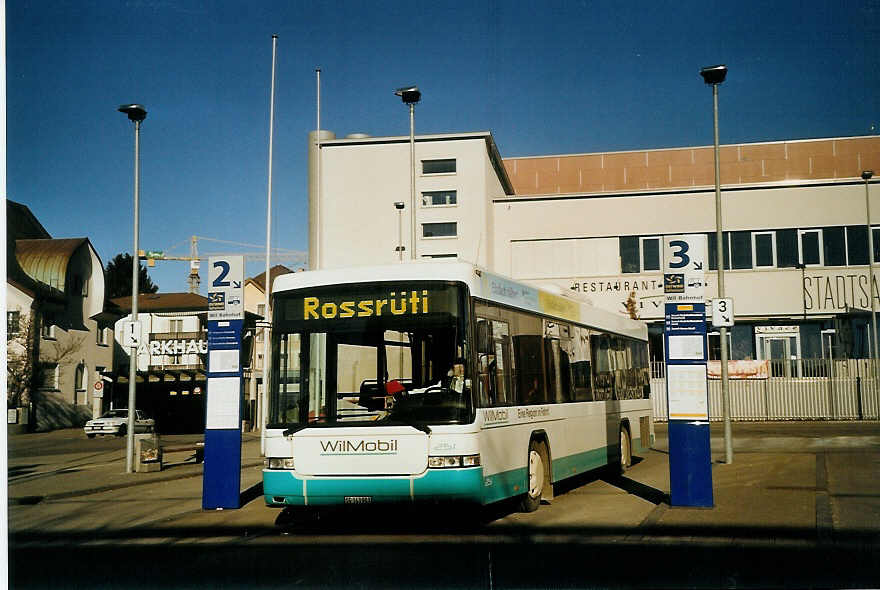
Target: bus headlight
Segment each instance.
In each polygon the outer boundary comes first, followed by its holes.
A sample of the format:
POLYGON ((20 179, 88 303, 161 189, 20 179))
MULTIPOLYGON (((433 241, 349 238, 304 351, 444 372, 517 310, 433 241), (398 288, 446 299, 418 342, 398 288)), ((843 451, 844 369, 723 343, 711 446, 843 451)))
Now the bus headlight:
POLYGON ((480 466, 480 454, 459 456, 428 456, 428 467, 438 469, 449 468, 472 467, 480 466))
POLYGON ((294 469, 294 458, 268 458, 264 460, 264 466, 270 469, 294 469))

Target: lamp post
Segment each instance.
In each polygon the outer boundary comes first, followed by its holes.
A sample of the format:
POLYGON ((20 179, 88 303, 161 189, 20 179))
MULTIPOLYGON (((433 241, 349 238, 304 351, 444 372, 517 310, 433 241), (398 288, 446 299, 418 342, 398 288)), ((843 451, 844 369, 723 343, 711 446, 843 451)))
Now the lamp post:
POLYGON ((877 372, 878 354, 877 337, 878 335, 874 293, 873 259, 874 255, 873 238, 871 224, 869 196, 869 181, 873 175, 873 170, 866 170, 862 172, 861 177, 865 183, 866 223, 868 234, 868 259, 869 281, 869 295, 871 306, 871 316, 873 340, 871 349, 873 370, 872 374, 876 380, 877 372))
MULTIPOLYGON (((132 322, 137 330, 138 314, 139 269, 139 137, 141 122, 146 118, 147 112, 143 106, 138 104, 126 104, 118 107, 118 111, 126 114, 129 120, 134 121, 134 194, 133 233, 133 250, 132 263, 133 267, 132 288, 132 322)), ((136 399, 137 345, 130 347, 128 411, 126 437, 126 473, 133 473, 133 463, 136 399)))
POLYGON ((404 209, 405 203, 400 201, 394 203, 394 207, 398 212, 398 244, 395 249, 398 253, 399 257, 399 261, 403 261, 403 253, 405 249, 402 243, 402 210, 404 209))
MULTIPOLYGON (((718 113, 718 86, 726 79, 727 69, 726 65, 717 65, 702 68, 700 74, 703 78, 705 83, 712 86, 713 94, 714 142, 715 201, 717 252, 718 298, 725 298, 724 279, 724 271, 722 211, 720 187, 720 159, 718 113)), ((725 452, 725 462, 730 465, 733 460, 729 392, 728 358, 727 327, 720 327, 720 333, 722 408, 724 428, 725 452)))
POLYGON ((420 101, 421 93, 416 85, 395 89, 394 94, 401 97, 403 103, 409 105, 410 125, 410 187, 411 191, 410 198, 411 220, 411 259, 416 259, 416 224, 415 201, 415 168, 414 145, 414 112, 415 104, 420 101))

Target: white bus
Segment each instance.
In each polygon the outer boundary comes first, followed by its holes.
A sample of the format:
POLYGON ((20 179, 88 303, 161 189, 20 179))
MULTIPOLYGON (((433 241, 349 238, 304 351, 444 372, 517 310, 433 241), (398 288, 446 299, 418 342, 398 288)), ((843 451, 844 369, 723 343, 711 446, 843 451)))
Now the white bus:
POLYGON ((417 262, 386 266, 294 273, 276 278, 273 291, 273 354, 263 476, 265 503, 274 507, 429 501, 463 501, 483 505, 519 496, 523 511, 537 510, 542 498, 551 498, 554 482, 606 465, 625 470, 633 456, 653 443, 646 325, 626 317, 601 310, 573 298, 540 290, 461 262, 417 262))

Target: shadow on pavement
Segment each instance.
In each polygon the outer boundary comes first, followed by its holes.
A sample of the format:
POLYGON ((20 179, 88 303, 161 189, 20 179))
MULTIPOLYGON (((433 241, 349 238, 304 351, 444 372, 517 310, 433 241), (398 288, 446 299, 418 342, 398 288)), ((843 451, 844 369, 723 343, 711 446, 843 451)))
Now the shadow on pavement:
POLYGON ((321 521, 321 526, 253 529, 227 528, 138 529, 116 535, 95 533, 13 535, 10 541, 10 587, 66 587, 87 583, 90 588, 204 588, 275 587, 334 588, 525 588, 570 587, 574 588, 717 587, 755 588, 875 586, 878 575, 877 536, 849 535, 826 544, 816 543, 815 530, 697 529, 662 529, 663 537, 643 538, 641 529, 562 527, 553 530, 523 526, 479 527, 478 533, 447 525, 451 537, 426 540, 424 522, 413 520, 389 522, 384 525, 348 518, 321 521), (175 543, 175 539, 214 538, 222 536, 238 537, 231 543, 175 543), (47 567, 47 552, 51 552, 51 567, 47 567), (140 541, 136 544, 124 544, 119 541, 140 541))

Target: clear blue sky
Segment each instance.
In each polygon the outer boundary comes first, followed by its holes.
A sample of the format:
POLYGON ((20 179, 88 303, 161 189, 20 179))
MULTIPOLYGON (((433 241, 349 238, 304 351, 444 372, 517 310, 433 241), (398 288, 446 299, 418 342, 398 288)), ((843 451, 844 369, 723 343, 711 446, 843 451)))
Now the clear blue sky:
MULTIPOLYGON (((416 112, 416 133, 492 131, 503 157, 712 144, 711 93, 698 74, 700 67, 725 62, 731 70, 721 90, 721 143, 873 134, 880 121, 880 2, 861 2, 512 2, 180 2, 173 0, 83 1, 7 1, 8 197, 28 205, 54 237, 89 236, 104 262, 132 246, 132 124, 114 109, 121 103, 140 102, 150 111, 141 133, 142 177, 141 248, 166 249, 195 235, 264 244, 272 33, 278 34, 274 184, 273 247, 307 249, 306 133, 315 127, 315 67, 322 67, 322 126, 338 134, 407 135, 408 113, 391 89, 415 82, 424 93, 416 112)), ((186 263, 164 262, 150 273, 163 292, 186 290, 186 263)), ((259 273, 262 263, 252 263, 248 274, 259 273)), ((202 250, 224 250, 222 246, 203 244, 202 250)))

